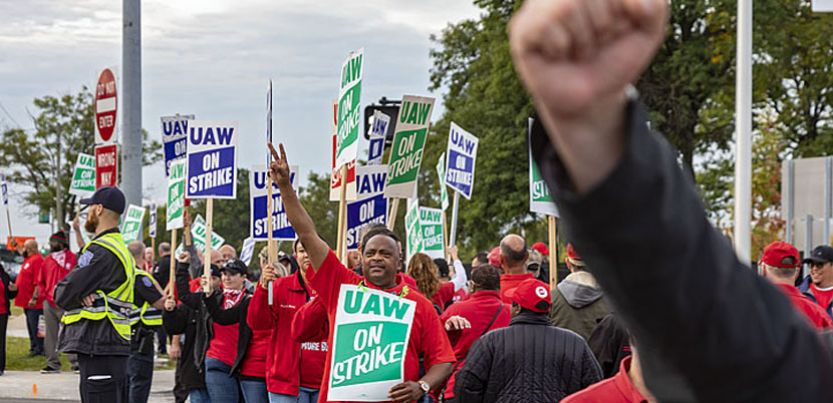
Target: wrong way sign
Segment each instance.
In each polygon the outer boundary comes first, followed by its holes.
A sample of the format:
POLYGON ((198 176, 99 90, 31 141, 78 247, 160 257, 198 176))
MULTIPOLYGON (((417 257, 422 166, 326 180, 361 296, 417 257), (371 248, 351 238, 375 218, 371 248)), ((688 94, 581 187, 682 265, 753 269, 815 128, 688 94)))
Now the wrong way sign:
POLYGON ((102 69, 97 76, 97 83, 95 89, 95 113, 94 117, 95 137, 95 144, 110 144, 116 142, 116 131, 118 99, 117 94, 117 84, 116 67, 102 69))

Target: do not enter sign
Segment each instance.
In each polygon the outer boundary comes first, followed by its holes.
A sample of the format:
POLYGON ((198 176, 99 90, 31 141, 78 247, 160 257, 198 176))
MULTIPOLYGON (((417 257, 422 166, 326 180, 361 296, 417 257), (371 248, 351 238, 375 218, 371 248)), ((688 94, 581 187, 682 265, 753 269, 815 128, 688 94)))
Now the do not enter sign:
POLYGON ((106 68, 99 73, 95 91, 95 144, 105 144, 115 142, 115 132, 117 112, 117 86, 116 77, 114 68, 106 68))

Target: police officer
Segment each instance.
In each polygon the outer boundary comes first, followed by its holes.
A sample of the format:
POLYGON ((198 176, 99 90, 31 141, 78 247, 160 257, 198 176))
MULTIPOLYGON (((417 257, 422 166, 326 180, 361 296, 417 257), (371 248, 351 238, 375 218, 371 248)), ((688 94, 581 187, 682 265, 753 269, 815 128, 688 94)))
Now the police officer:
POLYGON ((125 198, 122 192, 114 187, 101 187, 90 198, 82 199, 79 203, 90 206, 84 228, 95 235, 79 254, 76 267, 55 286, 55 303, 66 311, 63 316, 58 345, 58 351, 77 354, 80 372, 80 394, 83 403, 126 403, 128 399, 128 384, 127 371, 131 332, 129 319, 132 308, 134 289, 134 260, 125 245, 118 228, 120 216, 125 210, 125 198))
POLYGON ((162 289, 150 274, 144 270, 145 245, 140 241, 136 240, 127 245, 135 263, 134 278, 134 294, 133 309, 130 316, 131 330, 131 341, 130 354, 128 362, 129 403, 147 403, 152 383, 154 359, 153 348, 154 339, 157 329, 161 328, 162 322, 162 311, 165 299, 162 294, 162 289))

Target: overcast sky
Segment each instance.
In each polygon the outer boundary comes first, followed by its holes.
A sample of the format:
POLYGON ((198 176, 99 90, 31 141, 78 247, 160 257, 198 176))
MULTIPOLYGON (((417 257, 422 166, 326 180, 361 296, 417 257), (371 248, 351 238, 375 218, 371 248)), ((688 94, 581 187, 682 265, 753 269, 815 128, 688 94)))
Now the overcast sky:
MULTIPOLYGON (((477 16, 478 10, 468 1, 425 0, 418 2, 383 0, 340 1, 332 0, 146 0, 142 2, 142 121, 152 138, 161 140, 159 116, 194 113, 198 119, 240 121, 239 166, 246 168, 264 155, 263 142, 265 127, 264 108, 267 79, 274 82, 274 138, 286 144, 290 161, 301 166, 302 184, 310 171, 324 172, 329 169, 331 148, 330 100, 337 97, 340 66, 350 51, 365 47, 362 105, 378 100, 382 95, 397 99, 403 94, 435 96, 440 103, 441 93, 428 93, 431 43, 428 36, 449 24, 477 16)), ((75 93, 84 85, 93 88, 97 69, 121 65, 122 17, 120 0, 0 0, 0 102, 7 112, 0 110, 0 125, 33 127, 25 108, 35 112, 31 102, 37 97, 75 93)), ((17 235, 36 235, 41 242, 51 233, 48 225, 35 225, 34 209, 24 207, 16 196, 22 189, 12 188, 12 220, 17 235)), ((164 171, 161 163, 144 169, 144 197, 160 201, 164 200, 164 171)), ((7 229, 4 213, 0 233, 5 238, 7 229)), ((440 104, 434 111, 434 120, 443 113, 440 104)), ((360 143, 362 156, 367 144, 360 143)))

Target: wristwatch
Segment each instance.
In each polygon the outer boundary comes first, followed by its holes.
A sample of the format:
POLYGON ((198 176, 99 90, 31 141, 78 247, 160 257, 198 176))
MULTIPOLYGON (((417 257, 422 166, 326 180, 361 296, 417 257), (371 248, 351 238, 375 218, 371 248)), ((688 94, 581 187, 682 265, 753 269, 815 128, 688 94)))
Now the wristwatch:
POLYGON ((430 391, 431 389, 430 385, 426 382, 422 380, 419 380, 418 383, 423 392, 427 395, 430 391))

